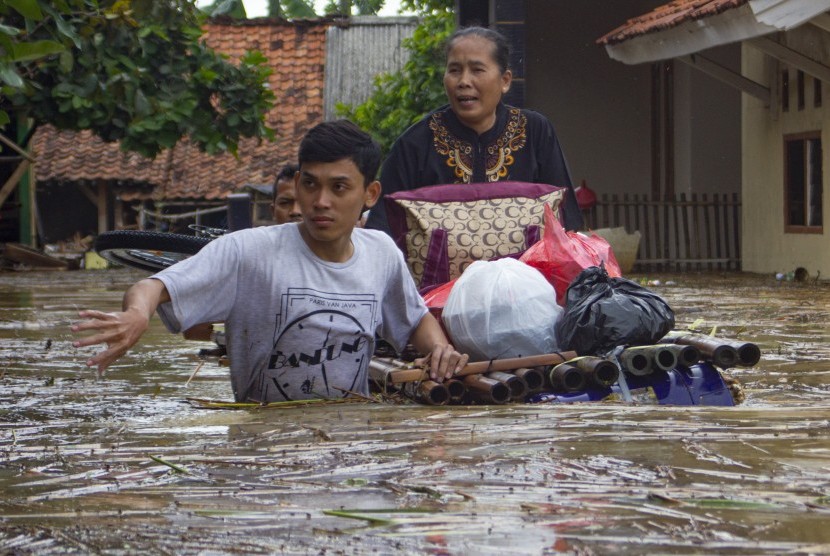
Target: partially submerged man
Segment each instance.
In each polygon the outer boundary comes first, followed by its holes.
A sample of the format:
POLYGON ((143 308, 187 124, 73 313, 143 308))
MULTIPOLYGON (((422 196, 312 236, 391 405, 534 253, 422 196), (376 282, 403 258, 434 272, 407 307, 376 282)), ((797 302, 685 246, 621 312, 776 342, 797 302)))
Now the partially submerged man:
POLYGON ((376 334, 400 350, 409 342, 424 355, 434 381, 452 377, 469 359, 453 348, 418 294, 400 251, 384 232, 354 228, 363 209, 376 204, 382 185, 374 179, 382 156, 378 145, 353 123, 343 120, 318 124, 307 133, 299 148, 299 169, 294 178, 302 222, 242 230, 215 239, 196 255, 135 284, 125 293, 122 312, 80 311, 82 321, 72 327, 74 332, 95 332, 74 342, 76 348, 106 343, 106 349, 91 357, 86 364, 102 372, 140 339, 156 309, 168 329, 174 333, 204 322, 225 322, 233 392, 237 401, 269 402, 317 397, 334 398, 352 393, 368 394, 368 369, 376 334))
MULTIPOLYGON (((272 200, 271 204, 272 218, 276 224, 283 224, 291 222, 299 222, 303 219, 296 199, 294 178, 299 168, 294 164, 285 164, 275 178, 272 187, 272 200)), ((203 341, 211 341, 215 338, 214 333, 214 325, 210 323, 199 323, 183 332, 183 337, 188 340, 203 341)))
POLYGON ((295 182, 294 178, 299 169, 295 164, 286 164, 277 175, 273 184, 273 192, 271 208, 273 220, 278 224, 282 224, 290 222, 300 222, 302 218, 300 209, 296 199, 295 186, 295 182))

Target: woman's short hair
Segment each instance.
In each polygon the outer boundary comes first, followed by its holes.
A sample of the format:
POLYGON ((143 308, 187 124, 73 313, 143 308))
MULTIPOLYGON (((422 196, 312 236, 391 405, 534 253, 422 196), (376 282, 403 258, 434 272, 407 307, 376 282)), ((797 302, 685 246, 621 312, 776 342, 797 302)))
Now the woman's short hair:
POLYGON ((470 26, 457 29, 447 40, 445 44, 445 59, 447 56, 455 41, 461 38, 471 36, 475 36, 483 38, 493 43, 494 47, 494 58, 502 73, 509 69, 510 51, 510 45, 507 39, 502 33, 488 28, 477 26, 470 26))

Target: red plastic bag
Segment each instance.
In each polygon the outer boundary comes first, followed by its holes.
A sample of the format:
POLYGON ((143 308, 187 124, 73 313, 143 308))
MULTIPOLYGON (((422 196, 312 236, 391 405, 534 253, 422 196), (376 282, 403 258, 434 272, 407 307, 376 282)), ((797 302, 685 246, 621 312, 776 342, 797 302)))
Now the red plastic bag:
POLYGON ((610 277, 621 277, 623 273, 610 244, 606 239, 601 236, 597 235, 592 232, 587 239, 595 249, 601 260, 604 262, 606 270, 610 277))
POLYGON ((620 277, 622 273, 609 243, 602 237, 595 235, 589 236, 576 232, 566 231, 559 222, 549 207, 545 207, 545 228, 543 238, 527 250, 521 257, 521 261, 538 269, 553 286, 556 291, 558 304, 563 305, 568 286, 583 269, 604 264, 609 277, 620 277))
POLYGON ((441 322, 441 318, 442 312, 451 291, 457 280, 457 278, 443 284, 423 289, 421 294, 430 312, 441 322))
POLYGON ((578 205, 581 210, 588 210, 594 207, 597 201, 597 196, 595 192, 588 187, 586 181, 583 179, 581 185, 574 190, 578 205))

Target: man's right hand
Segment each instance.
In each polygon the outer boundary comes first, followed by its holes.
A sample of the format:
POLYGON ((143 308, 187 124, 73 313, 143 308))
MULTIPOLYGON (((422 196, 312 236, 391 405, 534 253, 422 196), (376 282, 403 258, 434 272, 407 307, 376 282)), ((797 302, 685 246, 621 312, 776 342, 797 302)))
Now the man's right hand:
POLYGON ((80 311, 79 316, 84 320, 70 327, 75 334, 93 330, 98 333, 78 339, 72 344, 76 347, 83 347, 105 343, 106 349, 88 360, 86 364, 90 367, 96 367, 102 375, 107 367, 123 355, 137 342, 148 327, 150 318, 160 303, 169 301, 170 297, 163 283, 155 279, 146 279, 138 282, 125 293, 122 312, 107 313, 102 311, 88 310, 80 311))
POLYGON ((100 344, 106 344, 106 349, 88 360, 86 364, 90 367, 97 367, 99 373, 103 374, 107 367, 127 352, 140 338, 149 325, 149 318, 138 310, 133 309, 123 312, 108 313, 92 310, 79 311, 79 316, 83 319, 87 319, 72 326, 72 331, 76 333, 90 331, 94 331, 98 333, 79 339, 72 344, 76 347, 83 347, 100 344))

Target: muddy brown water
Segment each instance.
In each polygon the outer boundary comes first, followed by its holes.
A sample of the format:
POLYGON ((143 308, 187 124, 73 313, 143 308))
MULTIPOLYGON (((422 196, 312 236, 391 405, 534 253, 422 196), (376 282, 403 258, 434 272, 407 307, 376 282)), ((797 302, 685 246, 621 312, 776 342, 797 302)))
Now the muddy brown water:
POLYGON ((733 408, 608 404, 429 407, 354 403, 281 409, 213 410, 191 407, 185 398, 231 399, 226 369, 208 361, 188 383, 199 362, 197 351, 211 344, 188 342, 166 332, 156 318, 139 347, 100 378, 82 364, 92 350, 72 348, 68 326, 80 308, 118 309, 124 288, 143 274, 127 270, 1 273, 0 285, 0 554, 105 554, 365 554, 645 554, 830 554, 830 284, 779 282, 774 277, 745 274, 687 274, 632 276, 661 282, 651 288, 665 297, 677 313, 678 328, 689 327, 758 343, 764 355, 757 367, 731 371, 746 388, 747 401, 733 408))

